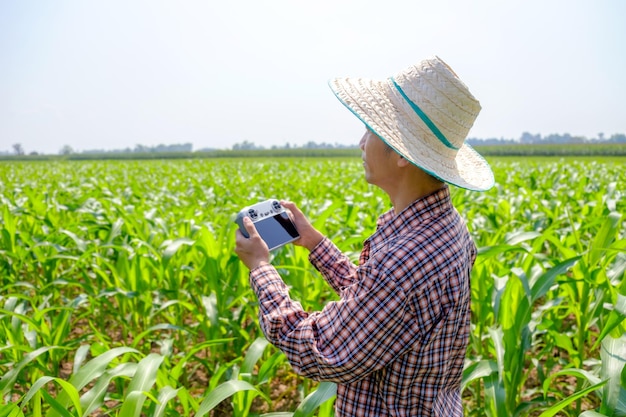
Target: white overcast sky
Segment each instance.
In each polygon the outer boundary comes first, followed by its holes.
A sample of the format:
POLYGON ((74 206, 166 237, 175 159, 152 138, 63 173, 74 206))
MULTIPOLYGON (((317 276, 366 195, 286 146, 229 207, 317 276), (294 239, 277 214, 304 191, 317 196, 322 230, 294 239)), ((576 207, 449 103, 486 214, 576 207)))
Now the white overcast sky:
POLYGON ((194 148, 227 148, 246 140, 265 146, 319 142, 357 144, 362 132, 362 125, 333 95, 326 82, 335 75, 385 78, 422 59, 437 54, 451 66, 481 102, 483 109, 469 136, 477 138, 519 138, 523 132, 545 135, 556 133, 594 137, 626 132, 626 0, 314 0, 0 0, 0 151, 12 151, 13 144, 20 143, 26 152, 57 153, 65 144, 77 151, 192 142, 194 148))

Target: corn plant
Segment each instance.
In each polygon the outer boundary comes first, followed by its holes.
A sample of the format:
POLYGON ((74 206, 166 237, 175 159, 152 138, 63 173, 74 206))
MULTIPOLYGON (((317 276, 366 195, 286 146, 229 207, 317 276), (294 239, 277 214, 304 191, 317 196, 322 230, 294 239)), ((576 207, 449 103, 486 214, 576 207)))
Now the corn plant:
MULTIPOLYGON (((234 254, 235 214, 243 206, 269 198, 294 200, 313 222, 356 262, 363 239, 375 230, 377 217, 391 206, 384 194, 364 181, 359 159, 283 159, 210 159, 155 161, 90 161, 2 162, 0 173, 0 416, 78 416, 100 414, 123 416, 259 415, 280 416, 333 416, 334 384, 311 382, 293 374, 285 357, 263 339, 257 321, 256 298, 249 287, 248 272, 234 254)), ((527 160, 493 160, 497 186, 482 194, 451 188, 454 205, 465 219, 480 251, 471 278, 472 313, 470 338, 462 387, 466 414, 480 416, 623 416, 626 400, 624 369, 626 318, 624 169, 622 161, 527 160)), ((308 252, 302 248, 289 246, 273 252, 272 260, 289 286, 292 294, 309 311, 318 310, 337 297, 308 261, 308 252)))

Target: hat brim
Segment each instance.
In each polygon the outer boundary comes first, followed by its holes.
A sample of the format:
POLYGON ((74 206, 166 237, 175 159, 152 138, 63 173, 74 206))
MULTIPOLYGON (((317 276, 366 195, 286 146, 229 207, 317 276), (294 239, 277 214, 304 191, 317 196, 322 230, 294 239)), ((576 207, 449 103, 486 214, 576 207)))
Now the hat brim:
POLYGON ((484 191, 490 189, 494 184, 493 172, 485 159, 469 145, 465 143, 457 150, 451 149, 439 141, 427 126, 419 121, 410 123, 401 116, 401 111, 394 105, 393 98, 397 93, 390 80, 380 81, 361 78, 337 78, 329 81, 329 86, 341 103, 345 106, 388 145, 410 162, 431 175, 443 181, 467 190, 484 191))

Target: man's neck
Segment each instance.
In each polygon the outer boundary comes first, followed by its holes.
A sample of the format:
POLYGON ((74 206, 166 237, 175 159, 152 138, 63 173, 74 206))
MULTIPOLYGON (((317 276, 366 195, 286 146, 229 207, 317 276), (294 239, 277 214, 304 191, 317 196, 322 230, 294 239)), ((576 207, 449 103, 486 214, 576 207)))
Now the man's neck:
POLYGON ((394 187, 386 191, 392 203, 396 216, 415 201, 439 190, 445 186, 445 183, 434 178, 417 168, 406 175, 399 176, 397 184, 396 182, 394 187))

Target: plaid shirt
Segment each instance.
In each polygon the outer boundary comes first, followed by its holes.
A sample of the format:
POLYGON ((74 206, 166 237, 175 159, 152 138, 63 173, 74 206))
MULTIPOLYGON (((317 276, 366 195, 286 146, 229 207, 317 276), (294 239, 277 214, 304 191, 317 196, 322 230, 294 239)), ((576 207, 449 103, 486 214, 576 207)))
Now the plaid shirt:
POLYGON ((315 380, 333 381, 337 383, 336 416, 437 416, 454 417, 463 415, 460 388, 470 322, 470 272, 476 256, 476 248, 463 221, 451 203, 448 186, 416 201, 396 216, 392 210, 379 217, 377 231, 366 241, 357 267, 328 240, 324 239, 310 254, 310 260, 340 296, 340 300, 328 303, 321 312, 306 313, 299 303, 290 299, 287 287, 272 265, 264 265, 250 272, 250 281, 260 303, 259 319, 262 329, 268 340, 284 352, 296 372, 315 380))

